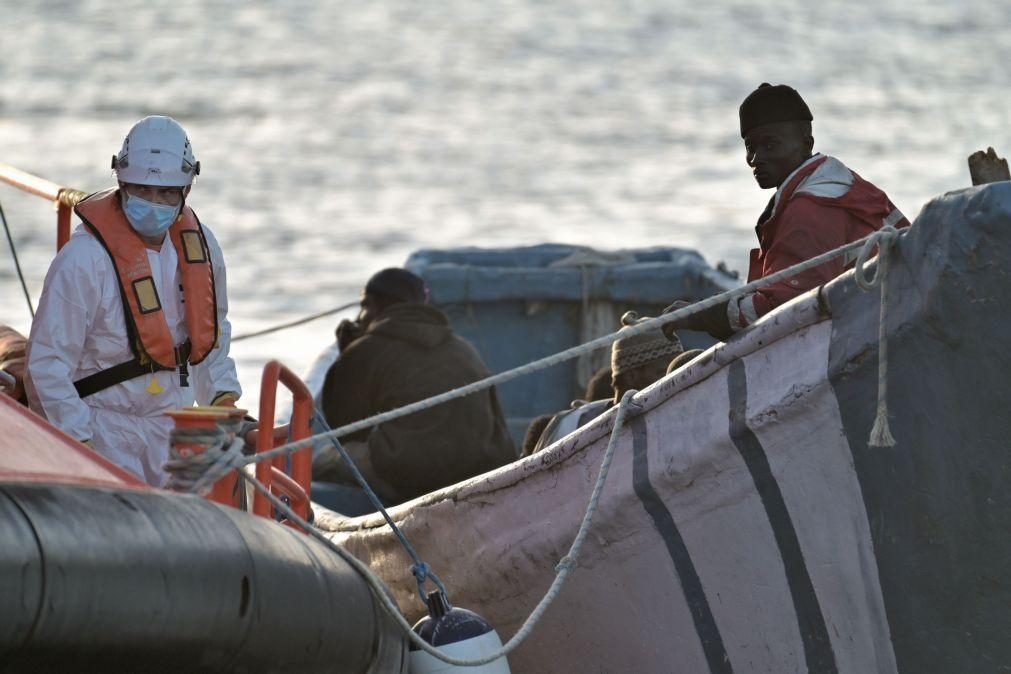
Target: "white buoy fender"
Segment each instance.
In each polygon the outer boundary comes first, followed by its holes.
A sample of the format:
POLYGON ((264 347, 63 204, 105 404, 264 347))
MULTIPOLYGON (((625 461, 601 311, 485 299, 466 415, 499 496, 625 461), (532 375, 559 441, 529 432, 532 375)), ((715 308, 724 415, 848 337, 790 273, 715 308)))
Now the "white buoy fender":
MULTIPOLYGON (((451 673, 494 674, 510 674, 510 668, 505 657, 484 665, 476 667, 458 667, 450 665, 423 651, 418 650, 410 653, 409 658, 409 674, 447 674, 451 673)), ((462 641, 439 647, 439 650, 452 657, 474 659, 487 655, 501 648, 502 644, 497 632, 493 631, 462 641)))
MULTIPOLYGON (((489 656, 503 647, 500 638, 490 624, 474 612, 451 606, 441 592, 437 590, 430 593, 427 598, 429 614, 414 625, 414 630, 422 639, 448 656, 459 659, 473 660, 489 656)), ((507 660, 504 656, 485 665, 473 667, 463 667, 451 665, 424 651, 413 646, 409 656, 409 674, 511 674, 507 660)))

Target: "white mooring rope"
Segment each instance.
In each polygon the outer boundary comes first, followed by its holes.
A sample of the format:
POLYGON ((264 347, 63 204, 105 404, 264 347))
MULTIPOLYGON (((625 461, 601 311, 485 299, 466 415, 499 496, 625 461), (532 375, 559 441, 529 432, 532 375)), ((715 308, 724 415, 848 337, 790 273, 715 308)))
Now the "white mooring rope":
POLYGON ((890 260, 890 250, 900 232, 892 226, 888 224, 873 234, 865 243, 856 260, 854 274, 857 285, 864 291, 869 291, 880 285, 880 301, 878 349, 878 390, 876 414, 869 440, 870 447, 894 447, 896 442, 889 428, 887 401, 887 316, 889 300, 888 287, 888 275, 890 260), (876 245, 879 249, 877 266, 874 278, 867 278, 864 266, 876 245))
MULTIPOLYGON (((854 275, 858 286, 865 291, 881 286, 881 305, 879 319, 879 366, 877 414, 870 440, 871 446, 884 447, 896 444, 888 428, 886 394, 887 352, 886 324, 888 300, 887 285, 889 252, 901 232, 889 225, 868 236, 733 290, 718 294, 689 306, 635 325, 541 359, 439 395, 249 457, 238 457, 238 442, 232 442, 226 451, 224 440, 214 443, 216 451, 201 459, 199 454, 187 459, 199 464, 207 472, 201 477, 195 465, 192 472, 182 465, 177 472, 180 485, 195 491, 211 483, 227 470, 295 451, 321 439, 340 437, 441 404, 554 365, 608 345, 618 338, 641 333, 694 314, 824 263, 860 247, 854 275), (875 248, 879 249, 877 274, 871 279, 866 279, 864 266, 875 248)), ((421 639, 407 622, 379 579, 356 557, 338 546, 298 515, 253 477, 240 469, 236 472, 269 500, 276 509, 338 555, 362 575, 375 596, 416 647, 452 666, 481 666, 503 657, 520 645, 531 632, 560 591, 568 575, 575 568, 578 556, 595 514, 621 429, 635 392, 630 390, 622 397, 586 512, 568 553, 558 563, 554 580, 544 596, 514 636, 497 652, 478 659, 466 660, 449 656, 421 639)))
POLYGON ((583 519, 568 552, 555 567, 556 575, 548 590, 517 632, 496 652, 474 659, 462 659, 451 656, 428 643, 415 633, 387 592, 385 586, 364 563, 332 541, 298 515, 257 480, 240 470, 238 474, 269 500, 286 517, 329 548, 355 569, 368 584, 373 594, 409 639, 417 648, 450 665, 461 667, 473 667, 487 664, 507 655, 518 647, 530 634, 561 590, 567 577, 576 567, 579 553, 588 533, 600 499, 621 430, 629 408, 636 404, 632 400, 636 391, 630 389, 622 398, 617 409, 613 427, 583 519))

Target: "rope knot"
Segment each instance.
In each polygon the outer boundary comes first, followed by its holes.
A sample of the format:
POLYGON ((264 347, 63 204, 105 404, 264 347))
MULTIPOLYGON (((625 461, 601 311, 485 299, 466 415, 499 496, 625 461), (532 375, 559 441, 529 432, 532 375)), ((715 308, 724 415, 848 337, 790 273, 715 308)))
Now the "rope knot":
POLYGON ((555 571, 559 573, 562 572, 569 572, 573 570, 577 564, 577 558, 571 555, 566 555, 561 558, 555 567, 555 571))
POLYGON ((425 584, 429 579, 449 602, 449 595, 441 580, 436 573, 432 571, 428 564, 416 557, 412 547, 408 552, 417 559, 411 568, 411 572, 417 580, 418 592, 423 605, 427 605, 427 595, 425 589, 425 584))
POLYGON ((428 564, 422 561, 412 564, 411 571, 420 586, 423 586, 430 574, 430 568, 428 564))
POLYGON ((888 253, 900 233, 893 225, 885 225, 871 235, 862 246, 855 262, 854 274, 857 285, 864 291, 869 291, 882 283, 887 273, 888 253), (865 266, 876 248, 878 252, 878 266, 873 277, 869 279, 865 270, 865 266))

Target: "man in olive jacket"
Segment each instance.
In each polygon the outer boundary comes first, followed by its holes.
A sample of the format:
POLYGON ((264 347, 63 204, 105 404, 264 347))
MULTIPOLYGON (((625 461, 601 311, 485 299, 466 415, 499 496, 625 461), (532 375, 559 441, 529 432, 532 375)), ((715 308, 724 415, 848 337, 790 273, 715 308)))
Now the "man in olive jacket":
MULTIPOLYGON (((427 303, 427 290, 422 279, 403 269, 392 268, 377 272, 366 285, 357 322, 343 321, 336 331, 341 354, 328 371, 322 391, 322 410, 331 429, 415 402, 491 375, 473 346, 452 333, 446 315, 427 303)), ((487 471, 518 459, 494 390, 490 388, 378 426, 345 439, 343 444, 384 502, 396 504, 487 471)), ((355 484, 350 472, 331 447, 314 458, 314 479, 350 485, 355 484)))

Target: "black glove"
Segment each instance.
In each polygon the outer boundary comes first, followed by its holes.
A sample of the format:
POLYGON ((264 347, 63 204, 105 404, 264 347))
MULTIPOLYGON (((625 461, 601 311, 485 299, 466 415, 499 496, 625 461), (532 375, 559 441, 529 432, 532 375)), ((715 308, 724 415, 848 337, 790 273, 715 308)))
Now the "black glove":
MULTIPOLYGON (((724 302, 682 319, 663 325, 663 331, 669 340, 676 330, 692 330, 705 332, 717 339, 724 341, 735 333, 730 326, 728 314, 728 302, 724 302)), ((688 306, 693 303, 679 300, 664 309, 662 313, 666 314, 688 306)))

